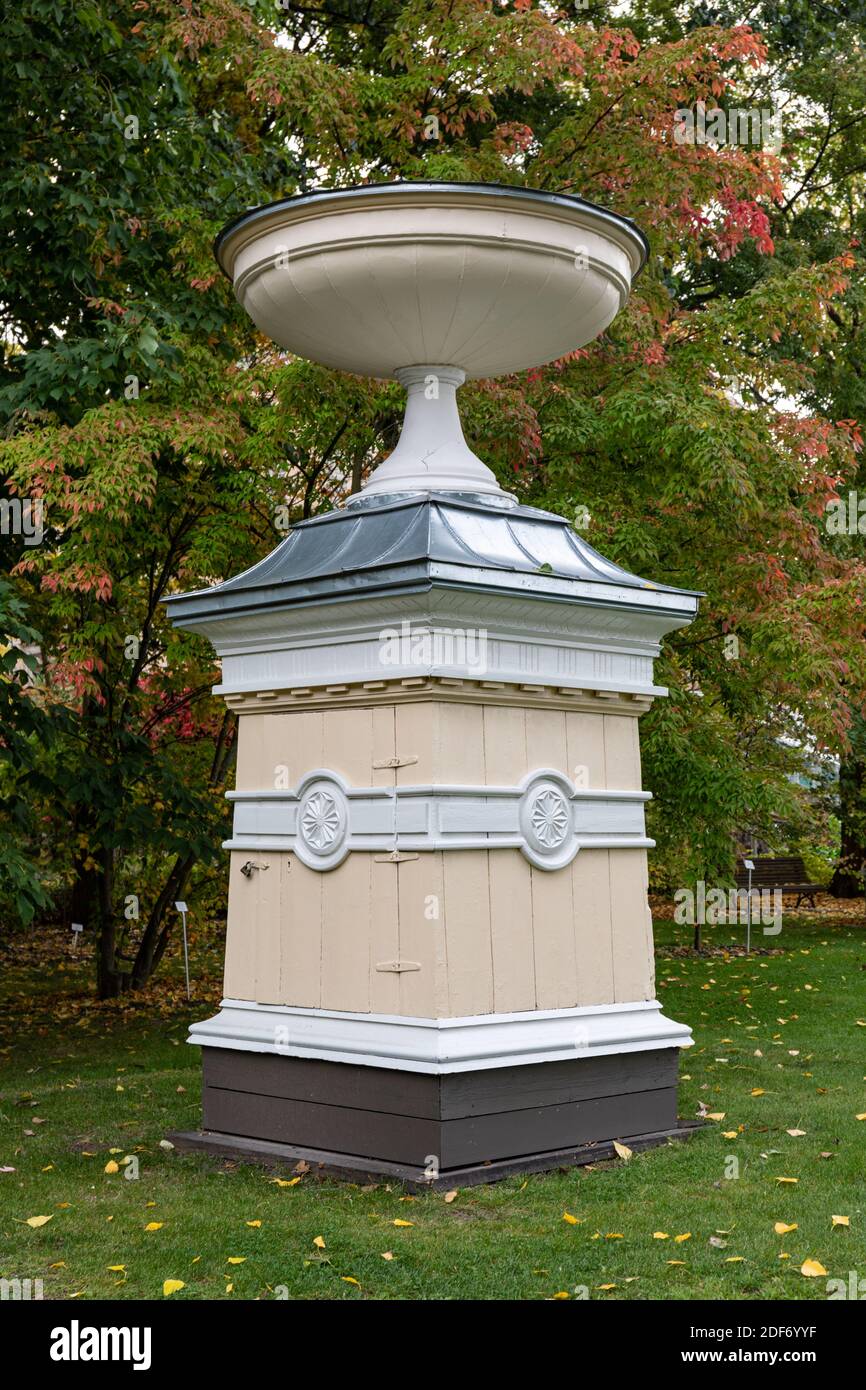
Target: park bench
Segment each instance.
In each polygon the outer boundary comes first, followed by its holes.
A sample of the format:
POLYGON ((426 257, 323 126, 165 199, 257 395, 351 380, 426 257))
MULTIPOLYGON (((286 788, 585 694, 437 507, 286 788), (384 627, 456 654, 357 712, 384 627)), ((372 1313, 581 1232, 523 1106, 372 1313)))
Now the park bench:
MULTIPOLYGON (((816 907, 815 894, 822 890, 822 885, 809 882, 801 856, 782 856, 753 858, 754 869, 751 875, 751 885, 753 889, 779 889, 784 894, 797 894, 796 908, 804 898, 810 900, 812 908, 816 907)), ((736 887, 746 889, 749 885, 749 872, 739 860, 736 875, 736 887)))

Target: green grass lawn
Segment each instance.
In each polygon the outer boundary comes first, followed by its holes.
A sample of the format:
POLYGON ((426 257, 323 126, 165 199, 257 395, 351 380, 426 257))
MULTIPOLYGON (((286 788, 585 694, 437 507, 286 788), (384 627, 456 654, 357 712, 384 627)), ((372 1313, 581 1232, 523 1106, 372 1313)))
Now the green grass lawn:
MULTIPOLYGON (((396 1184, 362 1188, 307 1176, 291 1186, 274 1183, 274 1171, 161 1149, 165 1132, 199 1125, 199 1051, 184 1044, 187 1022, 211 1012, 218 995, 219 944, 195 951, 199 1001, 189 1008, 179 988, 176 959, 143 998, 121 1004, 93 1005, 88 996, 89 968, 55 937, 15 943, 3 966, 0 1086, 0 1166, 15 1169, 0 1174, 0 1277, 42 1278, 45 1298, 162 1299, 165 1279, 183 1280, 181 1299, 547 1299, 587 1287, 592 1299, 825 1299, 827 1279, 800 1273, 804 1260, 818 1260, 832 1278, 866 1277, 866 1118, 866 1034, 866 930, 862 921, 787 918, 782 937, 758 939, 766 955, 699 958, 671 950, 685 930, 658 923, 658 993, 668 1014, 692 1025, 697 1044, 681 1058, 680 1115, 724 1114, 691 1139, 621 1161, 462 1190, 448 1203, 443 1193, 408 1197, 396 1184), (125 1156, 138 1158, 138 1180, 123 1178, 125 1156), (52 1217, 38 1228, 25 1223, 34 1216, 52 1217), (833 1228, 833 1216, 846 1216, 851 1225, 833 1228), (797 1227, 778 1236, 776 1221, 797 1227)), ((717 946, 732 938, 729 929, 713 931, 717 946)))

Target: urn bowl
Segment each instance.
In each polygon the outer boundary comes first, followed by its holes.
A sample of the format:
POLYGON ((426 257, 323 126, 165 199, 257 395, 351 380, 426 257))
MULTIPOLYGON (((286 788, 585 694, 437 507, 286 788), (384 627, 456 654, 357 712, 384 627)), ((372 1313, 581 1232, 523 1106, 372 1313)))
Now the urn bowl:
POLYGON ((646 239, 633 222, 574 196, 499 185, 405 182, 317 192, 279 201, 243 214, 223 230, 214 246, 219 264, 232 281, 237 298, 262 332, 292 353, 356 374, 385 378, 416 364, 450 364, 469 378, 492 377, 542 365, 584 345, 603 332, 626 302, 632 281, 646 258, 646 239))

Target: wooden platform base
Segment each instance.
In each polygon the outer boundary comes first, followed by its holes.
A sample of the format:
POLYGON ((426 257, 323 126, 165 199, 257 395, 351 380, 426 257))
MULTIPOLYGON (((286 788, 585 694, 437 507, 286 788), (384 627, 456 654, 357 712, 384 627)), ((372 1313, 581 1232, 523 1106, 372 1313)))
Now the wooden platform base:
MULTIPOLYGON (((612 1141, 583 1145, 575 1148, 528 1155, 439 1172, 437 1176, 410 1165, 368 1160, 356 1155, 328 1153, 324 1151, 206 1131, 170 1133, 168 1137, 180 1151, 205 1153, 268 1166, 288 1166, 293 1169, 303 1162, 315 1175, 330 1176, 357 1183, 396 1181, 403 1183, 410 1191, 450 1189, 494 1182, 518 1173, 550 1171, 559 1167, 581 1166, 605 1161, 616 1157, 612 1141)), ((680 1122, 676 1127, 655 1133, 624 1137, 622 1141, 635 1152, 673 1141, 686 1139, 703 1126, 700 1122, 680 1122)))
POLYGON ((537 1171, 611 1156, 613 1139, 638 1148, 683 1135, 677 1121, 676 1090, 679 1049, 670 1048, 442 1074, 422 1073, 214 1047, 204 1048, 203 1132, 176 1136, 177 1146, 273 1162, 305 1162, 324 1171, 358 1179, 387 1177, 427 1187, 489 1181, 517 1171, 537 1171))

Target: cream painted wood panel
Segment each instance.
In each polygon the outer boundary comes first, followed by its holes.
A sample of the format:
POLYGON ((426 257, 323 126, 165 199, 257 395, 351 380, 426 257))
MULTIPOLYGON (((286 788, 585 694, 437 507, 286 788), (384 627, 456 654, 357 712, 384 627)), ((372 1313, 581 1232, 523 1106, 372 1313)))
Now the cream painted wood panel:
POLYGON ((283 887, 286 872, 288 855, 276 853, 256 854, 256 862, 266 867, 255 870, 247 884, 255 917, 255 935, 256 1001, 264 1004, 281 1003, 281 957, 284 934, 282 929, 283 887))
MULTIPOLYGON (((579 1004, 626 1002, 653 997, 653 960, 646 902, 646 856, 637 850, 582 850, 568 868, 551 874, 530 866, 517 849, 423 854, 395 865, 357 851, 327 874, 310 869, 290 854, 257 854, 270 867, 246 880, 239 872, 245 853, 232 853, 225 993, 262 1002, 422 1017, 569 1007, 579 1004), (380 965, 418 963, 420 970, 376 969, 380 965)), ((240 789, 270 788, 278 765, 287 765, 292 786, 314 767, 331 767, 353 785, 389 786, 434 783, 513 785, 541 766, 560 770, 580 785, 633 789, 641 786, 637 719, 631 716, 424 700, 405 704, 245 714, 240 717, 238 784, 240 789), (414 755, 416 764, 373 769, 373 762, 414 755)))
POLYGON ((281 1003, 299 1006, 321 1007, 322 928, 324 875, 309 868, 294 856, 288 854, 283 906, 279 927, 283 940, 281 963, 281 1003))
POLYGON ((483 726, 485 781, 488 785, 510 786, 519 784, 525 776, 528 769, 526 747, 525 711, 517 707, 487 705, 483 707, 483 726))
POLYGON ((614 976, 615 1002, 641 1001, 652 998, 652 980, 653 970, 651 941, 648 937, 645 856, 641 850, 609 850, 611 915, 614 949, 614 976))
POLYGON ((374 737, 373 710, 369 708, 338 708, 328 711, 324 718, 321 766, 338 773, 351 785, 359 786, 371 785, 374 756, 374 737))
POLYGON ((444 855, 444 896, 448 978, 448 1017, 493 1012, 492 955, 488 869, 488 850, 467 850, 444 855))
POLYGON ((414 757, 418 761, 396 768, 393 779, 393 785, 410 785, 436 781, 439 758, 440 728, 440 706, 431 701, 395 706, 395 744, 394 755, 399 758, 414 757))
POLYGON ((531 873, 531 866, 518 849, 505 849, 489 853, 493 989, 493 1008, 495 1012, 516 1012, 537 1008, 536 996, 531 873))
POLYGON ((230 856, 228 906, 224 975, 224 992, 226 997, 254 1000, 256 992, 256 946, 257 924, 248 891, 249 883, 239 871, 248 856, 241 852, 232 852, 230 856))
POLYGON ((600 789, 606 786, 606 772, 603 716, 588 713, 568 712, 566 716, 568 775, 575 784, 586 789, 600 789))
POLYGON ((322 919, 321 1008, 361 1012, 370 1011, 371 949, 370 914, 372 856, 367 854, 352 854, 335 870, 322 875, 322 919))
POLYGON ((541 710, 529 708, 525 711, 527 771, 533 771, 540 768, 549 768, 569 776, 566 730, 566 711, 541 710))
POLYGON ((574 908, 571 875, 566 869, 550 873, 530 866, 532 898, 532 910, 537 1007, 542 1010, 573 1006, 576 1002, 577 988, 577 968, 573 919, 574 908))
POLYGON ((607 786, 612 789, 640 789, 640 762, 638 742, 638 723, 635 717, 621 715, 604 715, 603 719, 607 786))
MULTIPOLYGON (((396 711, 394 706, 373 706, 372 740, 372 762, 383 761, 396 756, 396 711)), ((370 768, 369 786, 391 786, 395 784, 393 768, 370 768)))
POLYGON ((477 704, 444 703, 440 706, 439 721, 440 736, 439 743, 437 781, 447 784, 483 784, 485 775, 484 706, 477 704))
POLYGON ((380 972, 375 969, 377 963, 398 960, 400 956, 399 897, 396 885, 398 866, 380 860, 370 855, 371 902, 370 907, 371 956, 370 1007, 372 1012, 393 1015, 401 1014, 400 975, 390 972, 380 972))
POLYGON ((614 1003, 614 952, 611 923, 609 850, 600 849, 580 850, 571 866, 576 970, 576 1004, 614 1003))
POLYGON ((408 859, 393 868, 397 879, 399 922, 399 961, 400 965, 419 964, 421 970, 401 970, 399 977, 399 1011, 401 1015, 426 1017, 435 1016, 444 999, 443 981, 439 979, 442 950, 437 938, 444 933, 442 854, 421 854, 415 859, 408 859))

